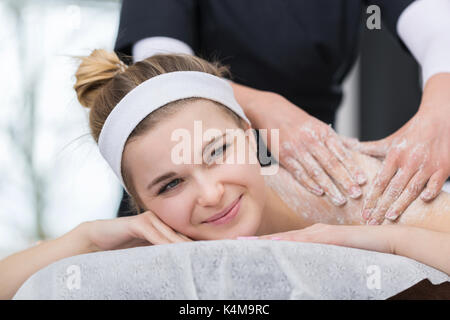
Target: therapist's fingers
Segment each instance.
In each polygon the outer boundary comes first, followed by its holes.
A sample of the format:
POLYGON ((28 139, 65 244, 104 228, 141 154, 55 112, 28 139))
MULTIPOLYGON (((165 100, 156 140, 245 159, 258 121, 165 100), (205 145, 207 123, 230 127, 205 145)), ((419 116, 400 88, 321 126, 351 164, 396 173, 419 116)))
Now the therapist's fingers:
POLYGON ((417 198, 427 182, 429 176, 424 170, 419 170, 409 182, 405 189, 400 196, 391 206, 386 213, 385 218, 393 221, 397 219, 416 198, 417 198))
POLYGON ((344 166, 350 174, 354 181, 356 181, 360 186, 367 182, 367 177, 363 170, 359 167, 353 159, 351 154, 338 137, 333 135, 325 141, 327 146, 330 150, 339 160, 344 166))
POLYGON ((440 192, 447 178, 447 175, 443 172, 445 171, 441 169, 434 173, 429 180, 427 184, 426 189, 422 192, 420 196, 423 201, 428 202, 434 199, 440 192))
POLYGON ((344 143, 344 145, 352 150, 360 152, 364 154, 369 155, 375 157, 382 158, 386 157, 389 150, 389 142, 385 139, 374 141, 365 142, 361 142, 355 138, 341 137, 344 143))
POLYGON ((382 223, 386 214, 388 210, 391 206, 398 198, 402 193, 405 188, 409 182, 412 176, 415 172, 409 168, 399 168, 394 176, 391 180, 388 185, 378 202, 376 207, 373 211, 371 215, 368 220, 368 224, 374 225, 382 223))
POLYGON ((359 146, 360 142, 359 140, 353 137, 340 136, 340 138, 344 145, 345 146, 351 150, 353 150, 357 148, 359 146))
POLYGON ((339 206, 345 204, 347 200, 342 194, 330 178, 310 153, 306 149, 304 145, 301 141, 296 142, 291 140, 283 142, 280 147, 280 162, 302 186, 309 190, 308 184, 312 188, 321 188, 312 193, 319 195, 321 190, 328 196, 334 205, 339 206), (303 169, 305 170, 308 177, 306 177, 300 173, 296 174, 295 169, 300 168, 287 159, 294 158, 303 169), (297 180, 297 176, 302 178, 301 180, 297 180))
POLYGON ((309 176, 306 171, 300 163, 295 159, 289 155, 286 155, 283 159, 283 165, 295 178, 300 184, 306 188, 311 192, 319 196, 323 195, 324 193, 323 189, 312 180, 309 176))
POLYGON ((325 144, 321 143, 313 143, 307 146, 312 154, 322 166, 328 174, 331 177, 341 185, 341 186, 346 192, 351 197, 356 199, 362 195, 362 191, 359 185, 352 178, 349 173, 338 158, 327 148, 325 144))
POLYGON ((395 157, 389 156, 385 160, 382 167, 378 172, 375 178, 370 187, 367 197, 364 202, 362 210, 362 219, 368 221, 371 216, 377 205, 377 201, 381 196, 388 185, 391 179, 395 174, 397 170, 397 165, 395 157))
POLYGON ((312 155, 309 152, 303 151, 298 154, 296 158, 303 166, 310 177, 323 189, 325 193, 330 199, 334 205, 339 206, 344 205, 347 201, 347 200, 334 183, 312 155))

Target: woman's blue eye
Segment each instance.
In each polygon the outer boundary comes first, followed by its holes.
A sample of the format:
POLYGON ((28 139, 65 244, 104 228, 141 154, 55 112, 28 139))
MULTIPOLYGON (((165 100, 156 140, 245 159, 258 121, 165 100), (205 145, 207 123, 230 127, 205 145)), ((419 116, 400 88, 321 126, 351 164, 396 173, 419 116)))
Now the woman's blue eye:
POLYGON ((164 186, 159 190, 158 194, 161 194, 167 191, 172 189, 178 185, 178 181, 179 183, 181 180, 180 178, 176 178, 164 186))

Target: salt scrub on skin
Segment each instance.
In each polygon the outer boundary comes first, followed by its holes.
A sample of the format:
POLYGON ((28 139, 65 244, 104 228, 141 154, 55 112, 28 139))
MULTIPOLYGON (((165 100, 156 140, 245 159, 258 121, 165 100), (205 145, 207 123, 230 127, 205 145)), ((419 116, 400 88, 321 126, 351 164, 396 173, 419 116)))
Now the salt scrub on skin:
POLYGON ((395 143, 393 147, 398 150, 402 150, 406 148, 407 140, 404 138, 403 138, 400 143, 396 144, 395 143))
MULTIPOLYGON (((283 142, 281 145, 280 154, 292 155, 296 158, 287 157, 286 160, 288 165, 291 164, 291 168, 295 168, 294 173, 297 177, 301 177, 303 175, 308 175, 306 171, 296 159, 302 159, 308 167, 312 168, 314 176, 318 177, 322 170, 320 168, 318 164, 312 156, 308 152, 301 153, 297 148, 293 147, 291 143, 287 142, 283 142)), ((343 205, 347 201, 335 184, 331 183, 329 185, 330 190, 326 191, 322 190, 322 188, 318 189, 312 188, 312 192, 318 195, 322 195, 324 191, 334 204, 334 205, 339 206, 343 205)), ((315 135, 314 131, 311 133, 315 135)))
POLYGON ((298 153, 293 153, 293 148, 290 142, 283 142, 281 146, 281 154, 283 154, 285 163, 288 166, 291 173, 293 172, 294 177, 299 181, 303 181, 308 184, 307 188, 312 192, 319 196, 320 196, 324 193, 323 189, 316 185, 312 179, 308 175, 306 171, 300 163, 295 159, 290 156, 294 154, 298 157, 298 153))
MULTIPOLYGON (((327 144, 327 146, 332 153, 332 154, 336 156, 339 161, 343 164, 349 169, 349 173, 353 172, 357 175, 352 177, 352 179, 357 182, 358 185, 362 185, 366 183, 367 179, 364 173, 351 161, 352 157, 351 152, 347 148, 342 142, 341 139, 335 139, 334 143, 327 144), (339 149, 336 147, 339 146, 339 149)), ((361 195, 359 191, 354 191, 349 195, 353 198, 357 198, 361 195)), ((330 126, 331 128, 331 123, 330 126)))
MULTIPOLYGON (((405 159, 406 163, 402 163, 402 166, 407 166, 412 163, 416 168, 418 164, 418 169, 417 173, 420 173, 429 160, 430 156, 429 152, 423 143, 420 143, 415 146, 409 154, 407 159, 405 159)), ((397 189, 393 188, 389 188, 387 192, 395 192, 398 194, 404 190, 399 190, 399 188, 406 188, 405 192, 410 194, 417 191, 417 189, 409 190, 406 185, 404 186, 399 186, 397 189)), ((407 140, 403 139, 400 143, 394 145, 393 149, 397 152, 401 151, 406 148, 407 140)), ((402 168, 399 168, 395 175, 400 177, 403 172, 402 168)), ((426 199, 432 196, 427 193, 422 195, 426 199)), ((436 168, 440 167, 437 161, 435 164, 436 168)), ((416 174, 414 172, 413 176, 416 174)))
POLYGON ((296 181, 288 171, 281 167, 280 167, 277 175, 271 176, 264 176, 266 184, 273 189, 288 207, 296 213, 299 217, 310 225, 316 223, 341 224, 346 224, 350 223, 349 219, 343 215, 337 215, 334 211, 335 205, 331 203, 329 199, 325 197, 319 197, 313 194, 312 194, 296 181))
MULTIPOLYGON (((359 166, 364 169, 367 176, 368 181, 363 187, 363 196, 358 199, 351 199, 342 207, 335 207, 328 198, 324 196, 320 197, 311 193, 298 183, 287 170, 280 166, 278 174, 273 176, 263 176, 267 185, 274 190, 290 209, 294 211, 301 220, 307 225, 311 225, 315 223, 338 224, 361 225, 366 224, 360 214, 363 204, 368 194, 368 190, 373 184, 376 174, 381 167, 381 161, 375 158, 352 151, 352 155, 359 166)), ((442 212, 449 212, 450 193, 443 193, 430 203, 425 203, 420 199, 416 199, 402 215, 397 220, 393 221, 386 219, 381 223, 384 225, 399 224, 403 224, 420 227, 425 227, 432 230, 450 232, 450 231, 443 228, 450 228, 450 214, 442 215, 442 212)))
MULTIPOLYGON (((388 209, 394 203, 390 203, 386 202, 391 199, 397 199, 402 193, 407 186, 407 185, 401 186, 403 185, 393 184, 389 183, 384 191, 377 200, 376 206, 370 210, 371 214, 370 219, 366 213, 363 213, 365 218, 368 219, 367 223, 370 224, 377 219, 375 210, 380 210, 386 214, 389 212, 388 209)), ((426 149, 425 149, 423 144, 417 144, 412 151, 408 160, 408 161, 416 163, 420 161, 419 170, 421 170, 428 159, 428 154, 424 153, 426 149)), ((394 143, 392 148, 397 152, 401 151, 407 147, 407 139, 403 139, 398 143, 394 143)), ((376 182, 372 184, 370 189, 368 193, 368 197, 372 197, 376 185, 379 184, 380 177, 376 177, 376 182)), ((395 173, 391 181, 395 181, 399 177, 400 177, 404 174, 402 166, 395 173)), ((394 220, 397 218, 391 218, 389 215, 386 217, 394 220)), ((407 188, 404 192, 411 192, 407 188)), ((364 203, 364 207, 366 207, 366 203, 364 203)), ((373 224, 377 224, 375 221, 373 224)))

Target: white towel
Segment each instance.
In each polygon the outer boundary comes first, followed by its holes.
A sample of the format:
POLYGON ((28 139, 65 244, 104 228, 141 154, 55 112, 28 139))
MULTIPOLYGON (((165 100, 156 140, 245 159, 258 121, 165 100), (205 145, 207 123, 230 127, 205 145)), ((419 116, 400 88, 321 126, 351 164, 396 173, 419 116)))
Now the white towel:
POLYGON ((94 253, 70 257, 54 263, 31 276, 18 291, 13 299, 257 299, 385 299, 409 288, 424 279, 428 279, 434 284, 450 281, 450 277, 437 270, 405 257, 331 245, 285 241, 259 240, 212 240, 170 244, 94 253))

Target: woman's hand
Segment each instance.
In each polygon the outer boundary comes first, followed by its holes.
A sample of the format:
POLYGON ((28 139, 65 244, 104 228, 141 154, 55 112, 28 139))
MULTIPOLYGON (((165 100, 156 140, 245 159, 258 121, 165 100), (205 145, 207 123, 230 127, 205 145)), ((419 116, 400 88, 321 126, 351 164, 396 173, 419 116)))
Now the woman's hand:
POLYGON ((406 209, 410 204, 420 196, 423 201, 427 202, 433 199, 438 195, 450 173, 450 111, 450 73, 435 75, 427 82, 419 111, 412 119, 396 132, 384 139, 377 141, 359 143, 355 140, 345 142, 350 147, 365 154, 385 158, 382 166, 375 179, 362 209, 362 216, 370 224, 380 224, 386 218, 393 220, 397 219, 406 209))
POLYGON ((450 233, 439 232, 421 228, 399 225, 383 225, 379 226, 363 225, 354 226, 340 225, 328 225, 319 223, 304 229, 261 236, 256 238, 264 240, 281 240, 318 243, 350 247, 379 252, 404 256, 418 261, 440 270, 450 275, 450 233))
POLYGON ((87 237, 95 251, 99 251, 121 249, 139 246, 153 245, 182 242, 192 241, 191 239, 173 230, 163 222, 151 211, 147 211, 143 213, 135 216, 117 218, 108 220, 97 220, 84 223, 87 237))
POLYGON ((260 236, 258 239, 275 240, 281 240, 318 243, 350 247, 393 254, 395 253, 395 245, 398 238, 404 235, 403 231, 408 227, 387 225, 388 226, 370 226, 364 225, 358 226, 332 225, 322 224, 318 223, 304 229, 297 230, 260 236))
POLYGON ((363 171, 358 167, 340 138, 330 126, 311 116, 279 95, 270 93, 263 102, 255 100, 254 112, 249 112, 252 123, 256 128, 265 128, 269 131, 266 143, 270 150, 274 150, 271 139, 270 129, 279 129, 279 160, 282 166, 287 169, 298 182, 309 191, 319 196, 325 193, 337 207, 344 204, 348 201, 337 186, 338 184, 349 196, 356 199, 362 195, 362 190, 360 186, 366 182, 367 178, 363 171))
POLYGON ((0 282, 2 286, 0 292, 0 299, 11 299, 23 282, 40 269, 54 262, 67 257, 99 251, 128 248, 137 246, 192 241, 183 235, 172 230, 150 211, 146 211, 140 215, 106 220, 98 220, 82 223, 72 230, 60 237, 52 240, 45 241, 28 249, 14 254, 0 261, 0 282))

